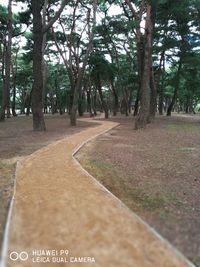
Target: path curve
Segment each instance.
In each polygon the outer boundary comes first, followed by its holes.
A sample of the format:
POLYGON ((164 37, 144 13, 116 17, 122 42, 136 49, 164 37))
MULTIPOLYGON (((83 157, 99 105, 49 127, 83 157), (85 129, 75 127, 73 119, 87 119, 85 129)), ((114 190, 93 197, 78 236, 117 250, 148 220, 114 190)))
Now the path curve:
MULTIPOLYGON (((116 126, 114 122, 103 121, 96 127, 90 128, 49 145, 22 159, 18 165, 16 172, 16 189, 12 211, 12 216, 9 229, 8 249, 6 259, 5 267, 60 266, 71 266, 78 267, 82 266, 93 267, 185 267, 193 266, 170 245, 153 231, 138 216, 133 213, 120 201, 88 174, 73 157, 74 153, 86 142, 92 138, 103 133, 116 126), (35 254, 42 253, 44 249, 52 249, 57 255, 49 257, 50 263, 37 262, 48 258, 43 256, 37 258, 35 254), (28 253, 29 258, 25 261, 18 260, 13 261, 8 258, 12 251, 19 253, 24 251, 23 257, 28 253), (62 250, 70 251, 68 256, 60 255, 62 250), (69 262, 52 263, 53 257, 57 261, 67 261, 69 262), (76 260, 87 261, 87 263, 77 263, 76 260)), ((14 259, 19 254, 13 253, 14 259)), ((4 243, 4 248, 8 245, 4 243)))

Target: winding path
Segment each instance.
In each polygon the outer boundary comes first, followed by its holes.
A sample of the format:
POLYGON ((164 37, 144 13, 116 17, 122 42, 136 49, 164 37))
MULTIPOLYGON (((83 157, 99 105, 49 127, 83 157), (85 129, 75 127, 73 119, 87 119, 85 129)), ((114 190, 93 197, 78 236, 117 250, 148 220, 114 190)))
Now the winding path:
MULTIPOLYGON (((87 129, 41 149, 20 161, 16 171, 16 189, 9 228, 8 242, 4 241, 4 251, 8 244, 6 264, 2 263, 2 267, 61 266, 111 267, 187 267, 192 265, 181 255, 137 216, 86 172, 73 157, 74 153, 86 142, 92 138, 116 126, 116 123, 103 121, 96 127, 87 129), (57 263, 50 262, 45 264, 41 262, 32 262, 38 260, 45 260, 45 257, 36 257, 35 253, 40 255, 40 250, 51 249, 58 254, 53 261, 69 261, 57 263), (12 251, 19 252, 27 252, 20 255, 25 258, 28 252, 29 259, 25 261, 18 260, 13 261, 8 258, 12 251), (63 250, 69 250, 69 255, 65 257, 59 253, 63 250), (87 261, 87 263, 77 263, 76 260, 87 261), (78 259, 74 257, 91 257, 78 259)), ((18 254, 14 253, 12 258, 16 259, 18 254)), ((53 257, 49 257, 51 262, 53 257)))

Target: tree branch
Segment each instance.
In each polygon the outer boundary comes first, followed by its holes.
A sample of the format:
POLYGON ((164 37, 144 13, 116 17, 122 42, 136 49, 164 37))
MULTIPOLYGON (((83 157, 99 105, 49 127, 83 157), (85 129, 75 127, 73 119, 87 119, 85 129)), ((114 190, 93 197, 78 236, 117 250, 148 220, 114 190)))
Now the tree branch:
POLYGON ((69 1, 70 0, 62 0, 62 2, 59 9, 56 13, 54 17, 52 18, 51 19, 48 23, 49 24, 46 24, 43 28, 43 33, 44 33, 49 30, 60 16, 64 8, 67 4, 69 1))
POLYGON ((139 18, 137 13, 133 6, 129 0, 125 0, 126 5, 128 5, 132 13, 136 20, 140 19, 139 18))

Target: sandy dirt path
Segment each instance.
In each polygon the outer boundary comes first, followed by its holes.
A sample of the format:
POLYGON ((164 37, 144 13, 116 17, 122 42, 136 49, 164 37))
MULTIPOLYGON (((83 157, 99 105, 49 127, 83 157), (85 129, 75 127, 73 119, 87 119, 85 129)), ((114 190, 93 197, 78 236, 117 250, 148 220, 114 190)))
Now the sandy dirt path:
POLYGON ((168 243, 163 240, 116 198, 81 168, 72 155, 81 145, 89 139, 114 127, 117 123, 109 122, 102 122, 99 126, 87 129, 48 146, 21 160, 16 171, 16 190, 12 212, 12 216, 9 229, 8 251, 5 267, 60 266, 114 267, 183 267, 190 266, 188 262, 171 247, 168 243), (52 250, 50 256, 42 255, 46 249, 52 250), (14 252, 11 256, 14 260, 10 260, 9 255, 14 252))

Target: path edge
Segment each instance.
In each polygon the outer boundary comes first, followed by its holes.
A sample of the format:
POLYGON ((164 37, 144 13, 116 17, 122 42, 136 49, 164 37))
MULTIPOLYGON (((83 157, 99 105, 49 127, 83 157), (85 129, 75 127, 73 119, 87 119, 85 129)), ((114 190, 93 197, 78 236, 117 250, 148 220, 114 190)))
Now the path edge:
POLYGON ((6 267, 7 257, 8 253, 9 239, 9 233, 12 216, 12 212, 15 198, 16 191, 17 169, 18 171, 19 164, 19 160, 17 160, 15 170, 13 177, 13 194, 9 204, 8 212, 5 225, 3 237, 1 252, 0 265, 0 267, 6 267))
POLYGON ((174 246, 166 239, 160 234, 152 227, 146 222, 138 215, 129 208, 116 196, 110 191, 102 184, 92 175, 85 169, 83 167, 79 161, 77 160, 75 156, 84 146, 98 137, 108 132, 116 127, 120 125, 120 123, 119 123, 116 125, 112 126, 108 129, 101 132, 89 138, 80 145, 73 151, 72 156, 72 157, 75 162, 84 173, 91 178, 92 178, 92 180, 102 188, 115 199, 119 202, 121 206, 125 208, 130 214, 133 218, 137 218, 137 220, 141 223, 152 233, 160 240, 167 245, 167 247, 171 250, 187 264, 188 264, 188 267, 196 267, 188 258, 174 246))

